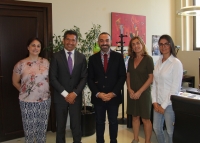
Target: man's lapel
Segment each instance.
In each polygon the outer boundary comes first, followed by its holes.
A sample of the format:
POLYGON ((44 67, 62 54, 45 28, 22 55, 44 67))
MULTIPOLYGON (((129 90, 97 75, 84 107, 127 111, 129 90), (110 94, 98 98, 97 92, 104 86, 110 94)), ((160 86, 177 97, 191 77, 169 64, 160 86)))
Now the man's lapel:
POLYGON ((76 68, 78 64, 77 65, 78 59, 78 53, 75 49, 74 52, 74 64, 72 72, 73 75, 73 70, 74 72, 76 68))
POLYGON ((104 69, 101 57, 101 51, 97 53, 96 52, 96 57, 97 61, 96 59, 97 63, 95 64, 100 65, 100 69, 104 72, 104 69))
POLYGON ((110 69, 111 71, 111 68, 113 64, 112 63, 116 62, 114 61, 115 57, 114 56, 114 51, 110 50, 110 55, 107 68, 107 73, 110 69))
POLYGON ((70 75, 68 64, 67 58, 66 54, 64 50, 62 50, 61 53, 61 59, 62 59, 65 66, 68 70, 68 71, 70 75))

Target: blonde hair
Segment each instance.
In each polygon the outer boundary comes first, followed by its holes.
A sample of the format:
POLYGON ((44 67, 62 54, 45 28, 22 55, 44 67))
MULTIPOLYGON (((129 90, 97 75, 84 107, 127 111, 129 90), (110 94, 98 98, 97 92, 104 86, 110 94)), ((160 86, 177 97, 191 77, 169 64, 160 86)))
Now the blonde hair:
POLYGON ((139 41, 142 45, 142 49, 143 53, 142 51, 142 56, 148 55, 148 53, 146 49, 146 46, 143 40, 141 40, 143 39, 138 36, 133 37, 131 40, 130 39, 128 50, 128 54, 131 58, 135 58, 136 57, 136 53, 132 50, 132 41, 136 39, 140 40, 139 41))

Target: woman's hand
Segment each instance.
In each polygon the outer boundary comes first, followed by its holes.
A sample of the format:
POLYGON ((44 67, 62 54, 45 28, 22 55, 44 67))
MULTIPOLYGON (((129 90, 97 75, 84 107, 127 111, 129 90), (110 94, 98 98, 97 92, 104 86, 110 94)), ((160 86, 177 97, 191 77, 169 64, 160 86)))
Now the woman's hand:
POLYGON ((131 99, 134 99, 134 93, 135 93, 132 89, 128 89, 129 95, 131 99))
POLYGON ((137 91, 138 92, 134 93, 133 99, 137 100, 138 99, 140 98, 141 94, 141 92, 137 91))
POLYGON ((161 114, 164 114, 165 109, 161 108, 163 107, 161 106, 157 103, 153 103, 154 109, 155 111, 161 114))
POLYGON ((158 103, 154 102, 156 103, 153 103, 153 104, 154 109, 157 113, 159 109, 158 108, 158 103))
POLYGON ((164 114, 165 109, 162 108, 162 106, 158 105, 158 111, 160 114, 164 114))
POLYGON ((13 73, 12 78, 12 82, 15 88, 19 91, 20 91, 21 84, 20 83, 20 79, 21 79, 20 75, 14 72, 13 73))

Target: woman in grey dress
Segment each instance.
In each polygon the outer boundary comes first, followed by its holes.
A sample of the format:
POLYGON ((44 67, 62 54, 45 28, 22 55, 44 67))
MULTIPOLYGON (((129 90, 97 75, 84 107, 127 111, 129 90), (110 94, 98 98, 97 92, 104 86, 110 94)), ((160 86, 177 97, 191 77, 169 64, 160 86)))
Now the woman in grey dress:
POLYGON ((151 108, 152 104, 151 101, 151 97, 150 84, 152 83, 153 77, 153 71, 154 67, 152 57, 148 55, 147 50, 146 52, 146 47, 143 41, 140 37, 134 37, 129 41, 129 46, 128 53, 130 57, 129 59, 127 73, 127 80, 126 80, 128 92, 127 103, 127 114, 133 115, 132 116, 132 121, 134 137, 132 143, 139 143, 139 137, 138 137, 140 125, 140 116, 142 119, 142 121, 144 125, 145 139, 145 143, 150 143, 152 130, 152 125, 150 119, 151 108))

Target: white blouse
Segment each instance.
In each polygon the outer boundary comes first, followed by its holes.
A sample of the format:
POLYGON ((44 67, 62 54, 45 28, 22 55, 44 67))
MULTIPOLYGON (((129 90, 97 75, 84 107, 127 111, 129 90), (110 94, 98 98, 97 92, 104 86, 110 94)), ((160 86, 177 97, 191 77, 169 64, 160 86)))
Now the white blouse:
POLYGON ((180 91, 181 87, 183 72, 183 68, 182 64, 179 59, 176 58, 172 55, 165 61, 162 63, 162 60, 163 56, 161 55, 154 68, 153 74, 154 76, 151 94, 152 98, 152 103, 158 102, 156 103, 161 104, 162 108, 164 109, 169 105, 171 105, 170 96, 173 95, 178 95, 180 91))

